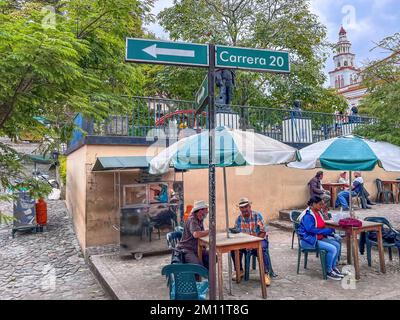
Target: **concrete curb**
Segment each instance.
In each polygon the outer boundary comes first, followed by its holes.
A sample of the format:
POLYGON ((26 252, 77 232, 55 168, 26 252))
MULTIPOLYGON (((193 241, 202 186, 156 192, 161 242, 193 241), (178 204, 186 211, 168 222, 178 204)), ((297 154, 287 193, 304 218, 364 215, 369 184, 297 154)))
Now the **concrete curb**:
POLYGON ((109 255, 93 255, 95 256, 90 256, 87 260, 90 269, 99 282, 103 288, 110 296, 114 300, 132 300, 132 299, 126 290, 120 284, 116 278, 106 265, 102 262, 102 257, 109 255))

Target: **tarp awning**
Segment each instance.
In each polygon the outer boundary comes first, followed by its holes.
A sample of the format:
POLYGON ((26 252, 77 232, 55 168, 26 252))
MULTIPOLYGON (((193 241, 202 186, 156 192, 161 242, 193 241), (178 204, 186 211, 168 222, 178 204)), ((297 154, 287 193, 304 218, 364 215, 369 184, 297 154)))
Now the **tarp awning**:
POLYGON ((114 170, 121 169, 119 170, 128 169, 147 169, 149 165, 148 158, 145 156, 127 156, 123 157, 119 156, 112 157, 98 157, 92 170, 93 171, 99 171, 114 170))
POLYGON ((39 155, 30 154, 26 154, 27 157, 32 161, 36 163, 43 164, 51 164, 55 162, 56 161, 49 156, 39 155))

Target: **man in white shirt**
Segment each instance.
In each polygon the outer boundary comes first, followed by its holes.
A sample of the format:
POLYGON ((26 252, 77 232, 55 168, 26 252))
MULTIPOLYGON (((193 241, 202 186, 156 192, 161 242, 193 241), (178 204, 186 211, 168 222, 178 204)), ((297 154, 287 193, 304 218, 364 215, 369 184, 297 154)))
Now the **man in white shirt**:
POLYGON ((338 180, 338 183, 345 184, 345 187, 340 188, 343 190, 344 190, 346 186, 348 189, 349 185, 349 180, 347 178, 347 172, 345 171, 341 173, 340 172, 340 176, 338 180))
POLYGON ((355 180, 354 178, 353 184, 353 188, 357 188, 358 185, 362 185, 363 186, 361 191, 359 191, 363 194, 361 194, 361 198, 365 198, 366 202, 366 204, 363 204, 363 207, 368 209, 369 207, 366 205, 375 205, 375 203, 371 202, 369 198, 369 194, 370 195, 363 185, 364 183, 364 181, 360 171, 355 171, 354 174, 355 180))
POLYGON ((362 179, 361 172, 359 171, 355 171, 354 173, 354 177, 355 177, 354 181, 357 181, 361 184, 365 183, 364 182, 363 177, 362 179))

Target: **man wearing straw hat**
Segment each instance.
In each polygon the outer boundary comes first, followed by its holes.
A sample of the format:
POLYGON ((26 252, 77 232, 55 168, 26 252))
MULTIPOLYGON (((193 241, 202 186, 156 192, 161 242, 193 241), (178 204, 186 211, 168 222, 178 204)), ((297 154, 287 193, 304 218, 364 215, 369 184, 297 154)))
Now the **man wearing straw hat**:
MULTIPOLYGON (((262 246, 264 264, 265 276, 265 283, 267 286, 270 285, 270 276, 276 276, 273 272, 268 249, 269 244, 268 241, 268 237, 266 234, 264 222, 261 213, 251 210, 251 203, 248 198, 241 198, 238 205, 241 212, 237 218, 235 224, 235 228, 237 231, 259 237, 263 239, 261 242, 262 246)), ((242 255, 248 251, 244 249, 240 251, 240 275, 242 278, 244 274, 242 266, 242 255)), ((257 255, 257 250, 252 250, 251 255, 257 255)), ((234 262, 235 262, 234 256, 234 252, 232 250, 231 255, 234 262)), ((236 268, 239 266, 235 266, 235 270, 236 268)))
POLYGON ((206 217, 208 213, 208 204, 203 200, 195 201, 193 208, 188 218, 185 222, 184 227, 182 238, 177 246, 177 250, 181 251, 183 253, 183 257, 184 263, 198 264, 202 265, 208 269, 208 252, 203 249, 203 257, 202 255, 203 265, 198 257, 198 239, 205 236, 209 236, 209 231, 204 229, 204 225, 203 222, 206 217))

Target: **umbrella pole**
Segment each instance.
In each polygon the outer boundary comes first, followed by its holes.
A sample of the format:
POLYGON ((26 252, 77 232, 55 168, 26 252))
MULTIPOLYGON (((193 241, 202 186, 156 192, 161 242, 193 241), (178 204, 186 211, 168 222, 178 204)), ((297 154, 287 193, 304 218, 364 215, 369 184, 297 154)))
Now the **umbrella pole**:
MULTIPOLYGON (((226 222, 226 226, 227 238, 229 238, 229 220, 228 207, 227 188, 226 169, 227 168, 223 167, 224 188, 224 190, 225 208, 226 222)), ((232 260, 229 252, 228 255, 228 278, 229 290, 229 294, 232 295, 232 281, 231 277, 232 273, 232 260)))
POLYGON ((352 207, 352 172, 350 169, 349 174, 349 209, 350 217, 353 218, 352 207))
POLYGON ((228 207, 227 190, 226 170, 226 169, 227 168, 223 167, 223 173, 224 185, 224 189, 225 207, 226 224, 226 228, 227 238, 231 237, 229 235, 229 218, 228 207))

